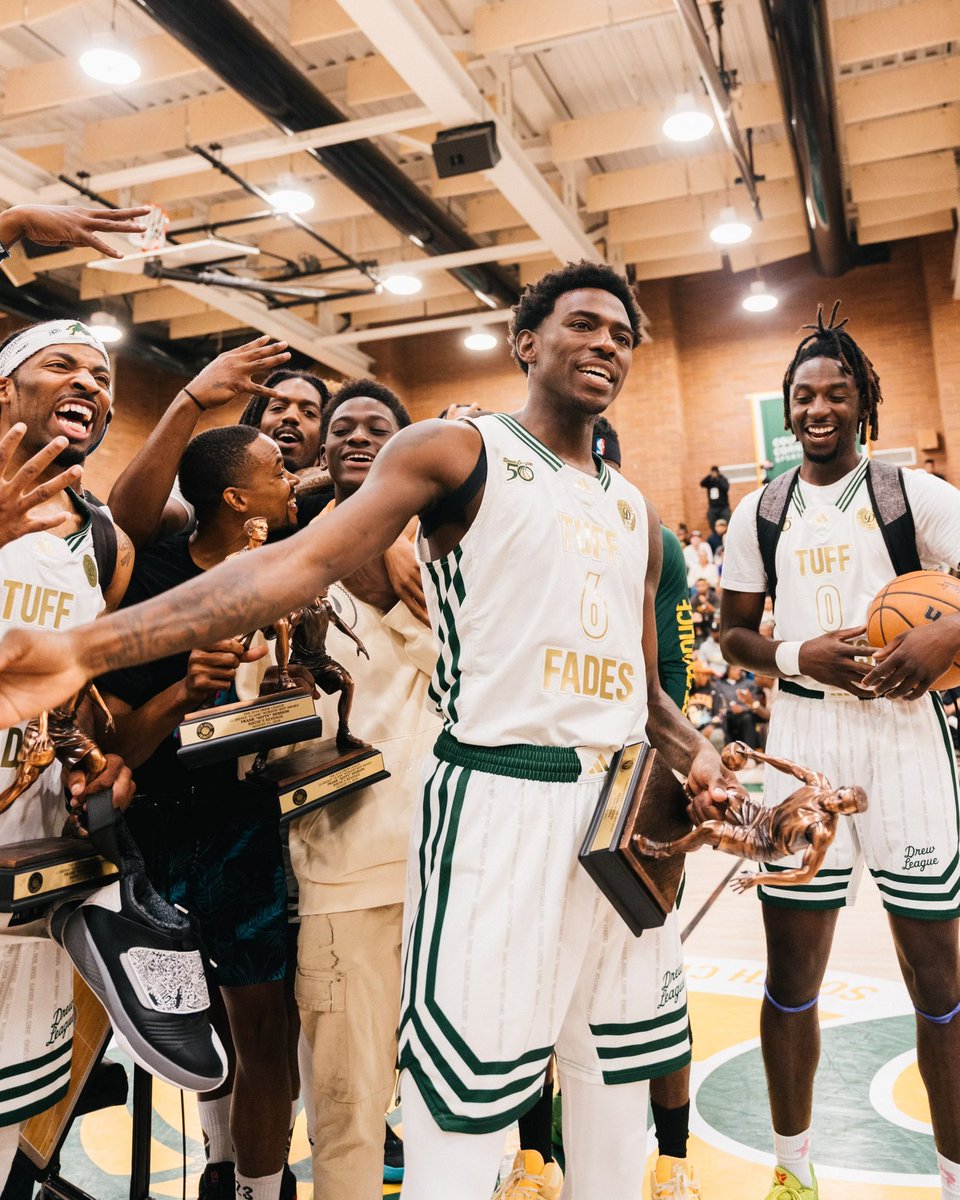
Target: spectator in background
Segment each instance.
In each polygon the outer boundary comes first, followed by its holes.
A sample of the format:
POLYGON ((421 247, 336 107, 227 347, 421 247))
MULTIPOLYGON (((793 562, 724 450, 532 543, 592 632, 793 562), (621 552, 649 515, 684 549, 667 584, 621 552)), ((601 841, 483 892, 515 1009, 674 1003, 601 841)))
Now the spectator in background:
POLYGON ((699 549, 701 545, 706 546, 710 562, 712 559, 712 552, 704 540, 699 529, 693 529, 690 534, 688 541, 684 549, 684 559, 687 565, 688 572, 699 563, 699 549))
POLYGON ((677 527, 676 535, 682 547, 686 547, 689 543, 690 539, 690 533, 686 523, 680 522, 677 527))
POLYGON ((710 667, 705 662, 695 659, 693 665, 694 682, 688 699, 688 716, 695 728, 718 748, 722 747, 724 743, 723 725, 727 706, 726 699, 722 693, 716 676, 710 667))
POLYGON ((761 744, 759 726, 768 719, 769 713, 766 707, 763 692, 742 668, 730 665, 727 669, 726 683, 731 693, 724 723, 724 732, 728 741, 742 741, 752 748, 758 748, 761 744))
POLYGON ((707 521, 712 531, 717 520, 721 518, 728 520, 730 516, 729 493, 729 482, 725 476, 721 474, 718 465, 713 465, 707 475, 701 481, 699 485, 707 491, 707 521))
POLYGON ((697 650, 697 657, 708 666, 716 677, 725 679, 727 671, 727 664, 722 654, 719 641, 719 623, 716 619, 709 628, 708 636, 703 640, 697 650))
POLYGON ((697 579, 691 592, 691 605, 694 628, 694 644, 697 648, 707 636, 718 614, 720 603, 719 595, 706 578, 701 577, 697 579))
POLYGON ((717 519, 711 532, 706 540, 715 558, 718 552, 722 549, 728 525, 727 519, 722 517, 717 519))
POLYGON ((698 579, 703 578, 707 580, 711 587, 716 587, 719 579, 719 573, 707 542, 701 541, 688 561, 687 581, 690 588, 694 587, 698 579))

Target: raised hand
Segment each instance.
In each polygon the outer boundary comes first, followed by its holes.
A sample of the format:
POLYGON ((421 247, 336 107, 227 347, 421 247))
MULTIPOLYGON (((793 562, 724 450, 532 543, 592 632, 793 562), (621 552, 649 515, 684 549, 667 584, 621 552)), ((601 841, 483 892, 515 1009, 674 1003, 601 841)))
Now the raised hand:
POLYGON ((239 397, 255 394, 280 399, 280 393, 255 381, 254 376, 269 372, 282 365, 290 359, 285 342, 274 341, 271 335, 264 335, 254 340, 220 354, 192 379, 185 390, 205 409, 219 407, 239 397))
POLYGON ((111 258, 123 258, 123 252, 115 249, 95 235, 99 232, 126 233, 142 233, 145 226, 137 219, 146 216, 150 211, 149 206, 124 209, 87 209, 68 206, 23 206, 11 207, 0 215, 0 242, 8 250, 23 237, 43 245, 88 246, 111 258))
POLYGON ((223 639, 206 649, 196 649, 191 652, 188 661, 187 675, 183 681, 184 699, 191 706, 203 702, 220 691, 230 687, 233 683, 239 663, 255 661, 266 654, 267 648, 263 646, 252 649, 245 649, 243 641, 239 638, 223 639))
POLYGON ((46 482, 37 485, 37 481, 69 443, 66 437, 57 437, 27 461, 8 479, 8 471, 27 428, 24 423, 16 423, 0 440, 0 547, 28 534, 55 527, 63 521, 64 513, 58 510, 38 515, 34 512, 36 507, 78 481, 83 473, 80 465, 70 467, 46 482))

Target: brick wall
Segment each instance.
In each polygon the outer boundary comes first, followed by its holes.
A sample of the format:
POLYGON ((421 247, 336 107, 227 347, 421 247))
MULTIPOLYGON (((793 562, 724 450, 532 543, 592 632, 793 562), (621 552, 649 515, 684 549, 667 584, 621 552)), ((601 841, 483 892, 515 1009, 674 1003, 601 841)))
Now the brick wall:
MULTIPOLYGON (((841 299, 853 334, 877 366, 886 400, 881 410, 879 448, 914 446, 920 461, 927 453, 918 445, 919 430, 936 429, 945 437, 937 468, 960 484, 960 306, 953 301, 950 274, 952 239, 949 235, 892 244, 890 263, 858 269, 837 280, 814 275, 803 258, 765 268, 765 278, 782 302, 772 314, 750 315, 739 306, 751 276, 718 272, 640 285, 640 300, 650 319, 653 340, 637 353, 629 379, 609 413, 623 443, 625 473, 641 485, 668 524, 704 522, 705 500, 699 481, 713 463, 743 463, 756 458, 749 393, 776 391, 801 336, 799 327, 815 319, 817 304, 841 299)), ((383 379, 398 391, 416 419, 434 415, 454 399, 501 410, 522 404, 523 379, 503 345, 481 356, 462 349, 462 334, 453 332, 369 345, 383 379)), ((736 500, 754 485, 743 484, 732 489, 736 500)))
MULTIPOLYGON (((915 446, 920 461, 928 452, 919 445, 920 430, 933 429, 942 435, 937 468, 960 485, 960 305, 954 301, 951 274, 953 237, 940 235, 892 244, 890 262, 856 270, 836 281, 815 276, 802 258, 766 268, 765 279, 782 301, 770 315, 745 314, 738 304, 749 283, 749 274, 734 276, 719 272, 640 285, 640 300, 651 321, 652 340, 637 353, 630 376, 609 415, 622 437, 625 473, 641 485, 667 523, 702 524, 706 505, 698 482, 712 463, 738 463, 755 460, 751 409, 745 398, 751 392, 777 390, 799 339, 799 327, 814 319, 818 301, 828 307, 839 297, 853 333, 877 366, 886 400, 880 412, 880 447, 915 446)), ((510 358, 503 337, 497 349, 480 355, 463 349, 461 331, 369 343, 379 376, 399 393, 415 419, 433 416, 455 400, 506 412, 522 406, 525 393, 524 377, 510 358)), ((121 355, 116 356, 115 418, 105 443, 88 464, 86 479, 95 492, 106 495, 114 478, 132 458, 184 380, 121 355)), ((237 420, 241 403, 203 420, 198 427, 237 420)), ((752 485, 738 485, 731 493, 736 500, 752 485)))

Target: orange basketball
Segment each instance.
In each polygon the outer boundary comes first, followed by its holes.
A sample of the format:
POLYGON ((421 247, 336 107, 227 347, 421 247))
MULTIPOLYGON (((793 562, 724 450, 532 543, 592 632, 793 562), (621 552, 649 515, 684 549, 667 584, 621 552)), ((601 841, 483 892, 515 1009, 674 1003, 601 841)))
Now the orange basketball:
MULTIPOLYGON (((924 570, 899 576, 881 590, 870 604, 867 616, 867 637, 870 644, 876 647, 885 645, 909 629, 931 623, 941 617, 960 612, 960 579, 937 571, 924 570)), ((938 691, 960 685, 960 658, 956 658, 952 667, 931 685, 931 690, 938 691)))

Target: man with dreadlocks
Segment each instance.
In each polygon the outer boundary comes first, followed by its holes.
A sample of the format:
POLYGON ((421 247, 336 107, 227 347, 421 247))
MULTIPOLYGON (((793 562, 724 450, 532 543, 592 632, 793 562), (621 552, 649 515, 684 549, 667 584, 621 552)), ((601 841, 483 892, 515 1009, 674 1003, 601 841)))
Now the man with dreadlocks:
MULTIPOLYGON (((834 777, 852 777, 870 796, 869 810, 845 823, 815 880, 798 887, 777 887, 777 873, 797 864, 793 858, 763 867, 767 880, 760 888, 769 962, 761 1018, 761 1038, 773 1122, 776 1169, 768 1200, 816 1200, 819 1192, 809 1157, 813 1083, 819 1052, 817 1003, 839 909, 852 901, 864 860, 880 889, 907 988, 917 1013, 918 1066, 928 1093, 944 1197, 960 1198, 960 954, 957 949, 960 894, 956 769, 941 704, 928 690, 960 648, 960 619, 953 616, 910 632, 867 660, 864 619, 871 597, 896 574, 942 563, 960 564, 960 492, 926 472, 899 470, 862 456, 859 444, 878 437, 879 375, 837 317, 837 304, 825 326, 821 311, 786 371, 783 384, 785 423, 801 442, 802 464, 745 498, 734 513, 727 534, 721 619, 723 653, 728 662, 780 678, 766 748, 834 777), (758 633, 766 594, 773 596, 776 631, 773 641, 758 633)), ((765 779, 765 803, 783 802, 792 784, 772 771, 765 779)))

